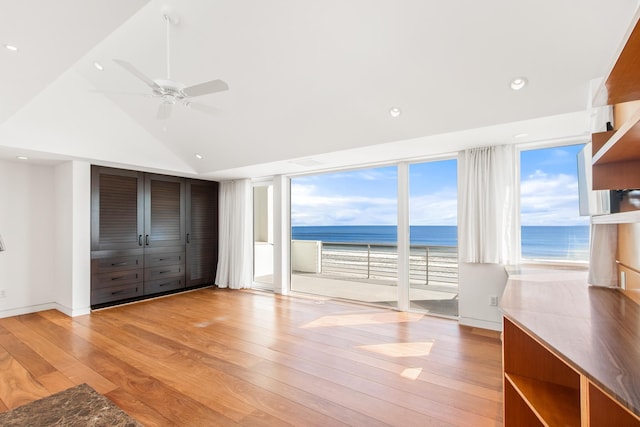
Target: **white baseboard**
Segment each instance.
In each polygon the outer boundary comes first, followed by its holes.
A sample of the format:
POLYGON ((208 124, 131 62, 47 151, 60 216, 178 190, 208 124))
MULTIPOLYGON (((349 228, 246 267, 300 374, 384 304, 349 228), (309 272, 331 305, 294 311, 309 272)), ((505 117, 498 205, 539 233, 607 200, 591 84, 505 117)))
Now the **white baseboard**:
POLYGON ((57 303, 48 303, 44 304, 41 304, 5 310, 0 310, 0 318, 3 318, 34 313, 54 309, 70 317, 72 317, 89 314, 91 311, 89 307, 78 309, 71 309, 57 303))
POLYGON ((83 308, 79 309, 72 309, 68 307, 55 303, 55 309, 70 317, 74 317, 88 314, 91 312, 90 307, 83 308))
POLYGON ((459 324, 466 326, 475 327, 491 330, 498 331, 502 331, 502 322, 496 322, 477 319, 463 317, 459 317, 459 324))
POLYGON ((43 311, 48 310, 54 309, 58 309, 57 304, 55 303, 47 303, 45 304, 41 304, 24 307, 17 308, 5 310, 0 311, 0 318, 10 317, 15 316, 43 311))

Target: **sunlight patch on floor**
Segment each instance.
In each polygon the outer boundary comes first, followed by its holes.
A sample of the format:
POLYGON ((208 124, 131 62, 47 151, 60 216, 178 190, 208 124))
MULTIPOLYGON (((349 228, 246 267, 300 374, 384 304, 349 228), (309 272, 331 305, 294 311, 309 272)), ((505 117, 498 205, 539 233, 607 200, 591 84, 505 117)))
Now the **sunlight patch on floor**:
POLYGON ((358 348, 384 355, 392 357, 417 357, 429 355, 434 342, 412 342, 410 343, 394 343, 370 345, 358 346, 358 348))
POLYGON ((329 327, 334 326, 349 326, 371 324, 380 324, 397 323, 418 321, 425 315, 414 313, 389 311, 382 313, 378 312, 374 313, 335 315, 330 315, 321 317, 300 327, 303 328, 329 327))
POLYGON ((400 375, 403 377, 413 380, 415 380, 419 377, 422 372, 422 368, 406 368, 400 375))

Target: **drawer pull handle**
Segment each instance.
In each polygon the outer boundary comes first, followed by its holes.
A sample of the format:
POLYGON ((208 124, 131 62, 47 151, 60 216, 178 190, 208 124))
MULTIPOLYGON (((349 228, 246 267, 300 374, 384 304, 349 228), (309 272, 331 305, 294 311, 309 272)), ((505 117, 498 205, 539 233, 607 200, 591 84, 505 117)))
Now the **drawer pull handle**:
POLYGON ((186 238, 186 243, 190 243, 190 233, 187 233, 186 238))
POLYGON ((121 291, 117 291, 111 292, 111 295, 117 295, 125 292, 125 290, 119 290, 121 291))
POLYGON ((111 263, 111 266, 123 266, 127 265, 127 263, 125 260, 124 262, 116 263, 111 263))
POLYGON ((158 274, 162 274, 171 273, 171 270, 166 270, 168 271, 159 271, 158 274))
POLYGON ((149 235, 147 234, 145 238, 146 244, 148 247, 150 243, 149 235))
POLYGON ((169 258, 159 258, 158 261, 161 261, 159 262, 167 260, 169 258))
POLYGON ((164 283, 159 285, 161 287, 163 287, 171 284, 169 283, 164 283))
POLYGON ((143 244, 142 239, 142 235, 139 235, 138 239, 139 245, 140 246, 144 245, 143 244))
POLYGON ((119 277, 115 277, 111 278, 112 281, 121 280, 125 278, 125 276, 117 276, 119 277))

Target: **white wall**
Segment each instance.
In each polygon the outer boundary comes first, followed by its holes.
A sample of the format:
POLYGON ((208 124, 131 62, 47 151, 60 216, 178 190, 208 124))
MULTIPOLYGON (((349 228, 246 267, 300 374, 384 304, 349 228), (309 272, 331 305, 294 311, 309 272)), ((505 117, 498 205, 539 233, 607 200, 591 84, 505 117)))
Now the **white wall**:
POLYGON ((40 166, 17 162, 0 160, 0 230, 7 250, 0 253, 0 289, 4 289, 6 297, 0 299, 0 317, 4 317, 47 309, 54 308, 54 297, 56 293, 55 254, 56 247, 55 194, 54 169, 50 166, 40 166))
POLYGON ((498 306, 490 306, 490 296, 501 297, 507 281, 507 277, 504 266, 499 264, 472 264, 460 262, 459 271, 459 320, 460 324, 495 330, 502 330, 502 316, 498 306))
POLYGON ((74 161, 63 163, 55 168, 56 202, 55 220, 56 224, 56 265, 55 274, 57 286, 55 290, 54 299, 57 304, 56 308, 70 316, 85 314, 90 312, 90 167, 88 163, 74 161))
POLYGON ((90 165, 82 162, 68 162, 55 166, 46 166, 0 160, 0 228, 7 250, 0 253, 0 289, 4 290, 6 297, 0 299, 0 318, 55 308, 69 315, 85 314, 89 312, 90 274, 90 165))
POLYGON ((322 241, 291 240, 291 267, 293 272, 314 273, 321 273, 322 269, 322 241))

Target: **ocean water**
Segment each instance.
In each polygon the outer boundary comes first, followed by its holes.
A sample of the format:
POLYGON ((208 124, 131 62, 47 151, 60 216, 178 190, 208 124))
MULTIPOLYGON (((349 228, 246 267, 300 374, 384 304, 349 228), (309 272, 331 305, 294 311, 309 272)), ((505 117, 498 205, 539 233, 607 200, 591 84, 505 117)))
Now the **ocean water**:
MULTIPOLYGON (((523 226, 521 230, 522 248, 522 257, 528 259, 573 260, 587 261, 589 252, 589 226, 523 226)), ((292 239, 297 240, 318 240, 326 242, 372 243, 396 244, 397 239, 397 228, 393 226, 293 226, 292 231, 292 239)), ((412 245, 449 246, 457 246, 457 226, 410 226, 410 241, 412 245)))

